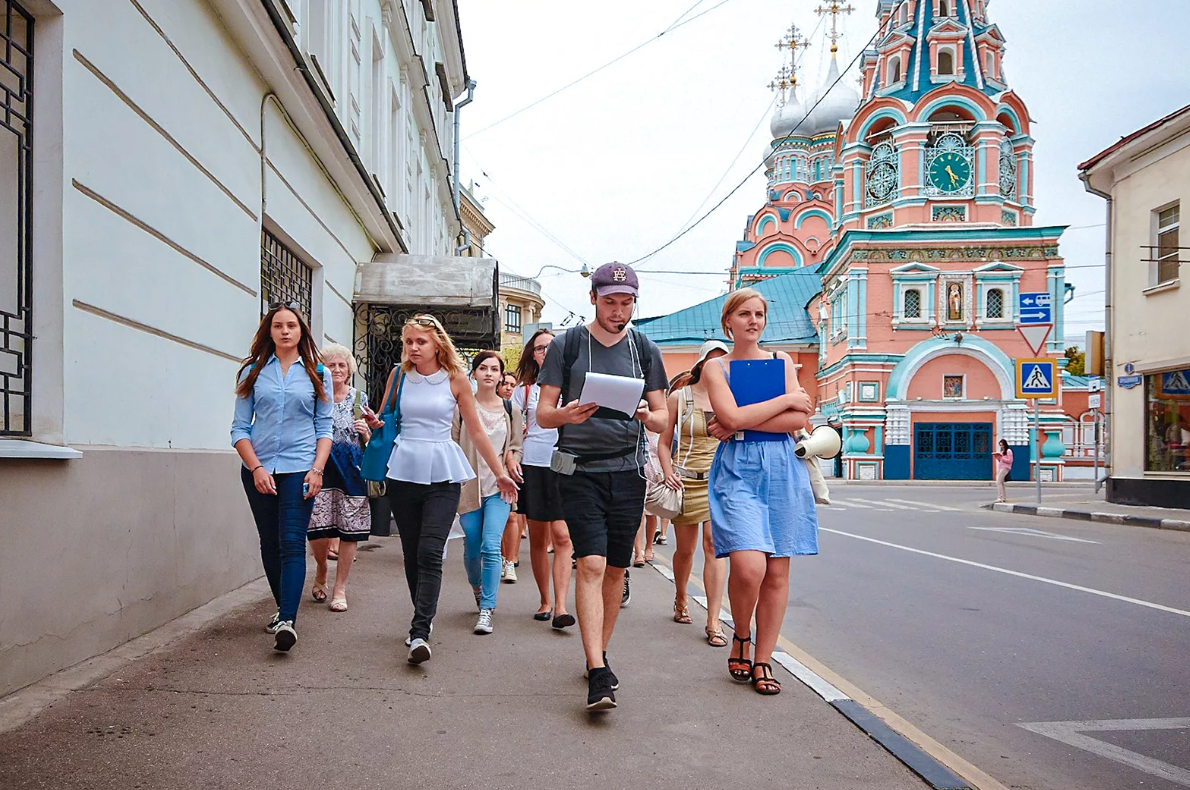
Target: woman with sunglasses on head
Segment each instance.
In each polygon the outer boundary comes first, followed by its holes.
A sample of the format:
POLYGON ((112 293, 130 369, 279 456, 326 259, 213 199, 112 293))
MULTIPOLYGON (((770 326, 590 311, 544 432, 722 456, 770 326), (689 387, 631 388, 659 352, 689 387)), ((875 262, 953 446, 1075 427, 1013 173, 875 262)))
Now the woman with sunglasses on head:
POLYGON ((464 535, 464 563, 479 611, 475 634, 493 633, 493 618, 502 568, 501 541, 513 504, 503 499, 496 485, 496 474, 505 473, 518 481, 521 475, 519 461, 522 446, 523 430, 520 413, 496 393, 502 377, 504 364, 503 358, 496 351, 482 351, 472 359, 471 375, 477 386, 475 395, 477 411, 487 437, 504 464, 492 470, 482 461, 470 436, 462 431, 460 412, 456 411, 451 435, 462 448, 477 477, 462 485, 458 511, 464 535))
POLYGON ((565 609, 571 578, 573 548, 564 518, 557 474, 549 467, 558 436, 558 430, 542 428, 536 418, 540 395, 537 379, 548 348, 555 335, 545 328, 536 331, 524 347, 517 370, 518 385, 512 396, 513 407, 524 412, 527 432, 523 447, 522 470, 525 479, 522 506, 528 523, 531 565, 540 596, 540 604, 534 618, 540 621, 552 621, 552 627, 558 629, 573 626, 577 620, 565 609), (553 583, 553 595, 551 600, 550 589, 551 576, 553 583), (552 559, 550 555, 551 542, 553 549, 552 559))
POLYGON ((726 561, 716 557, 712 540, 713 530, 708 499, 708 476, 719 441, 707 431, 713 413, 702 370, 708 362, 729 353, 727 345, 713 339, 703 344, 697 361, 690 371, 680 375, 672 382, 669 399, 669 423, 659 442, 659 459, 666 485, 675 490, 684 490, 681 512, 672 519, 677 542, 673 559, 676 594, 673 619, 680 624, 691 624, 687 591, 701 524, 704 560, 703 578, 707 602, 706 639, 713 648, 727 646, 727 640, 721 629, 719 617, 726 574, 726 561))
POLYGON ((749 287, 733 291, 724 302, 720 321, 725 334, 733 343, 730 354, 704 366, 702 374, 714 414, 707 431, 720 441, 708 476, 708 496, 715 556, 729 558, 728 593, 735 631, 727 668, 734 680, 751 683, 757 692, 766 696, 781 693, 781 683, 774 677, 770 662, 787 607, 791 556, 818 554, 818 527, 816 506, 806 465, 794 455, 794 442, 790 434, 803 430, 813 409, 810 397, 798 382, 794 363, 786 352, 767 352, 758 345, 767 321, 768 303, 761 294, 749 287), (731 385, 734 362, 780 360, 784 383, 782 395, 739 407, 731 385), (756 617, 755 663, 746 655, 753 640, 749 627, 756 617))
MULTIPOLYGON (((395 398, 401 424, 387 466, 386 490, 402 543, 406 578, 414 608, 408 642, 408 663, 419 664, 431 658, 429 638, 441 588, 444 548, 459 504, 461 484, 476 477, 461 447, 452 440, 451 433, 456 408, 479 456, 495 474, 497 489, 506 503, 515 501, 517 488, 492 447, 476 409, 475 397, 454 343, 436 318, 417 314, 402 327, 402 363, 390 373, 379 413, 383 414, 395 398)), ((371 411, 364 416, 372 429, 382 426, 380 418, 371 411)))
POLYGON ((231 431, 232 442, 242 461, 241 478, 259 534, 262 562, 278 611, 265 629, 275 637, 274 649, 287 652, 297 641, 295 622, 305 576, 306 538, 315 498, 319 494, 332 443, 332 376, 322 365, 307 323, 295 303, 272 303, 260 323, 250 349, 237 374, 236 399, 231 431))

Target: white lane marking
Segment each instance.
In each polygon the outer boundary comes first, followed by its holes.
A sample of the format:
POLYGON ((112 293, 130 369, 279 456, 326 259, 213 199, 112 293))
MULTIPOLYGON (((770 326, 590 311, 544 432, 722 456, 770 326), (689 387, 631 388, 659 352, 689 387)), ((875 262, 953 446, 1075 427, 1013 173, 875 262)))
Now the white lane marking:
POLYGON ((1190 787, 1190 771, 1082 734, 1082 732, 1095 732, 1185 729, 1190 728, 1190 718, 1167 718, 1163 719, 1140 719, 1021 723, 1017 726, 1075 747, 1123 764, 1182 786, 1190 787))
POLYGON ((931 508, 938 510, 956 512, 964 512, 962 508, 959 508, 932 503, 928 503, 910 500, 896 499, 885 500, 890 503, 894 502, 931 508))
POLYGON ((862 502, 874 507, 888 507, 900 510, 918 510, 917 506, 909 506, 901 504, 897 504, 890 500, 876 501, 865 499, 854 499, 848 501, 851 503, 858 502, 862 502))
POLYGON ((859 508, 864 509, 871 509, 872 506, 863 504, 855 500, 834 500, 833 504, 837 504, 859 508))
POLYGON ((848 696, 790 655, 783 651, 774 651, 771 658, 780 664, 799 680, 828 702, 850 700, 848 696))
POLYGON ((1190 617, 1190 612, 1147 601, 1021 572, 932 552, 820 526, 820 531, 828 532, 935 558, 1053 585, 1145 607, 1178 615, 1190 617))
POLYGON ((666 578, 671 581, 675 580, 674 574, 670 568, 664 565, 658 564, 654 564, 653 567, 666 578))
POLYGON ((991 531, 1050 539, 1099 545, 1099 541, 1077 538, 1036 529, 1020 527, 974 527, 967 527, 972 530, 983 531, 991 531))

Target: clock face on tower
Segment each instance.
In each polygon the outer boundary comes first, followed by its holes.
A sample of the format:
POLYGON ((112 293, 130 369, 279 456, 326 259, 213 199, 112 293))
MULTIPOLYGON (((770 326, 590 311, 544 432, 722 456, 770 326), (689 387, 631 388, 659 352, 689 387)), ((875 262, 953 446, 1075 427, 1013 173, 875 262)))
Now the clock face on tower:
POLYGON ((963 189, 968 183, 971 177, 971 166, 969 160, 962 154, 950 151, 937 154, 931 163, 928 174, 930 183, 938 190, 945 193, 954 193, 963 189))

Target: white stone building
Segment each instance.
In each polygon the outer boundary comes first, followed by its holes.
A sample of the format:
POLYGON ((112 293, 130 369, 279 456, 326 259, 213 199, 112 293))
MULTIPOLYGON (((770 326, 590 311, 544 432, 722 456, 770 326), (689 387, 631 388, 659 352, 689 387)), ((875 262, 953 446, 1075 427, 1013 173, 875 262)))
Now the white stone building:
POLYGON ((1111 439, 1107 497, 1114 502, 1184 508, 1190 503, 1190 335, 1184 330, 1190 309, 1190 291, 1181 290, 1181 280, 1190 278, 1190 236, 1182 226, 1190 211, 1190 105, 1129 134, 1079 166, 1086 189, 1107 202, 1107 237, 1105 374, 1108 379, 1106 411, 1111 439))
POLYGON ((401 267, 403 255, 453 255, 461 226, 451 196, 455 101, 468 84, 456 4, 442 0, 0 0, 0 17, 13 19, 0 50, 0 393, 0 534, 7 548, 0 558, 0 695, 138 635, 261 575, 257 539, 229 443, 234 376, 268 301, 297 299, 308 309, 316 336, 349 344, 357 338, 356 275, 362 265, 401 267))

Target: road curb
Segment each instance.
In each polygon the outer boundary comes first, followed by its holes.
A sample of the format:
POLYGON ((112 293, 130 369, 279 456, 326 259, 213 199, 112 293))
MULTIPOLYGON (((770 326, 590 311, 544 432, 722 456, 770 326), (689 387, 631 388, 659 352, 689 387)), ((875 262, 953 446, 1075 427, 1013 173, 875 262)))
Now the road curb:
POLYGON ((986 503, 979 506, 983 509, 999 512, 1105 523, 1149 528, 1190 532, 1190 521, 1162 518, 1154 516, 1144 516, 1082 510, 1017 503, 986 503))
MULTIPOLYGON (((776 649, 771 659, 834 708, 935 790, 977 790, 978 786, 962 778, 942 762, 892 727, 866 706, 852 698, 784 650, 776 649)), ((647 564, 669 581, 674 581, 672 570, 667 566, 655 560, 647 564)), ((734 630, 734 624, 729 614, 721 613, 720 621, 734 630)), ((691 599, 706 609, 707 603, 705 597, 691 595, 691 599)))

